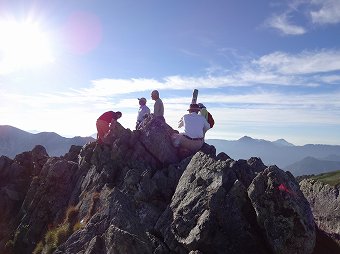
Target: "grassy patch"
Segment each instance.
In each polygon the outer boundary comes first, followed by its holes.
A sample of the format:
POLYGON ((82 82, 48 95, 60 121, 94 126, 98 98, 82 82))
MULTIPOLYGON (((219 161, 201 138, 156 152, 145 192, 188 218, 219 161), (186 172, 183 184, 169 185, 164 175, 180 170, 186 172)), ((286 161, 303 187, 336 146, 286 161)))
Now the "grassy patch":
POLYGON ((53 253, 58 247, 61 244, 66 241, 71 234, 77 230, 82 229, 83 225, 79 223, 77 218, 79 211, 77 207, 69 207, 66 212, 66 216, 63 223, 58 226, 58 227, 50 229, 46 234, 42 241, 38 243, 33 253, 34 254, 41 254, 39 253, 49 254, 53 253))
POLYGON ((340 184, 340 170, 335 171, 321 174, 312 177, 310 178, 327 184, 328 184, 332 186, 336 186, 336 185, 340 184))
POLYGON ((41 254, 43 250, 44 244, 40 241, 37 245, 32 253, 33 254, 41 254))

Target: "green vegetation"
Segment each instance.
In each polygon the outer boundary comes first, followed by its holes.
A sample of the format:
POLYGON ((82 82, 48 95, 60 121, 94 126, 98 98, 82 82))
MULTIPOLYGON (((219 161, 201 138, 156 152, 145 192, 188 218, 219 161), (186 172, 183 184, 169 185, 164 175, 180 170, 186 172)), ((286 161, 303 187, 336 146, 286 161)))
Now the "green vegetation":
MULTIPOLYGON (((17 228, 12 239, 10 239, 5 243, 5 247, 8 251, 10 254, 11 252, 10 250, 15 246, 17 241, 20 236, 26 234, 29 229, 29 225, 27 224, 25 224, 20 227, 17 228)), ((0 235, 0 240, 2 236, 3 237, 4 236, 0 235)))
POLYGON ((312 177, 310 178, 327 184, 328 184, 332 186, 336 186, 336 185, 340 184, 340 170, 336 170, 338 171, 329 172, 321 174, 312 177))
POLYGON ((44 245, 43 244, 41 240, 37 245, 32 253, 33 254, 38 254, 42 253, 44 245))
POLYGON ((58 247, 60 245, 68 239, 74 232, 83 228, 88 221, 92 217, 96 210, 97 204, 100 199, 100 192, 93 192, 90 207, 87 214, 84 219, 80 222, 78 217, 79 213, 79 207, 72 206, 68 208, 66 212, 64 221, 60 224, 54 228, 50 228, 45 235, 45 236, 36 246, 32 254, 42 254, 40 253, 50 254, 54 252, 58 247))
POLYGON ((77 219, 79 211, 77 207, 69 207, 66 212, 66 216, 64 222, 57 227, 48 231, 42 241, 38 243, 33 253, 34 254, 46 253, 49 254, 56 250, 59 245, 67 240, 67 239, 75 230, 79 230, 81 227, 77 219))

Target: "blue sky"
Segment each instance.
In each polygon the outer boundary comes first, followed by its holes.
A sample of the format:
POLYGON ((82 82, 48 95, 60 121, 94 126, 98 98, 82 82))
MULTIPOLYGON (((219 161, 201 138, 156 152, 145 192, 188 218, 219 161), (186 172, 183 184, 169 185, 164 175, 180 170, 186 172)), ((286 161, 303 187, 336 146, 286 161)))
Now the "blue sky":
POLYGON ((111 110, 124 112, 120 122, 127 128, 134 129, 138 108, 138 97, 145 96, 148 100, 147 104, 153 111, 153 102, 150 97, 151 90, 158 89, 165 106, 165 116, 167 123, 175 129, 181 116, 186 113, 194 87, 199 89, 198 101, 204 103, 213 115, 216 123, 213 129, 209 130, 206 137, 233 140, 245 135, 261 139, 274 140, 282 138, 297 145, 315 143, 340 145, 340 0, 294 0, 290 1, 216 0, 143 0, 133 1, 129 0, 11 1, 0 1, 0 124, 14 126, 27 131, 52 131, 64 136, 87 136, 96 132, 95 122, 101 113, 111 110))

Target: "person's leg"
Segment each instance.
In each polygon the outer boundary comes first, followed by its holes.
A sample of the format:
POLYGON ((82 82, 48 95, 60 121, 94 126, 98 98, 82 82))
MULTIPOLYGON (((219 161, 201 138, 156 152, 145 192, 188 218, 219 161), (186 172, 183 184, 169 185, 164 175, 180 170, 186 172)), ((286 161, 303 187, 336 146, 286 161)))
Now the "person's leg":
POLYGON ((182 147, 188 150, 193 154, 194 154, 201 148, 203 144, 203 140, 191 140, 184 137, 183 138, 181 143, 181 147, 182 147))
POLYGON ((177 148, 180 147, 181 137, 182 135, 175 133, 171 136, 172 145, 177 148))

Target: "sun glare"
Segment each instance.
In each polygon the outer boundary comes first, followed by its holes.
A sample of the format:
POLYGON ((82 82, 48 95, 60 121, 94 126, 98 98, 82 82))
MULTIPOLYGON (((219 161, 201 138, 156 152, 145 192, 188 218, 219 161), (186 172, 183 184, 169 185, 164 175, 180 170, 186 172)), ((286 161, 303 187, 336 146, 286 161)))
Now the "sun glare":
POLYGON ((0 45, 0 73, 5 73, 20 69, 26 69, 45 64, 53 61, 52 53, 50 48, 50 44, 47 37, 47 34, 43 32, 37 24, 32 22, 23 22, 21 23, 13 21, 0 22, 0 32, 1 36, 0 45))

